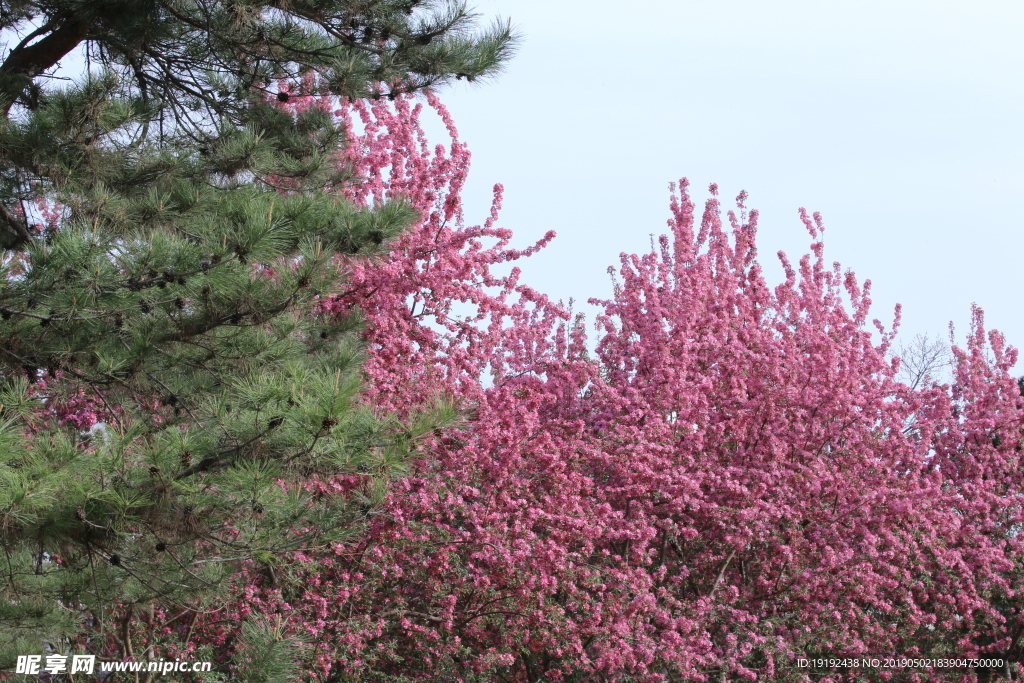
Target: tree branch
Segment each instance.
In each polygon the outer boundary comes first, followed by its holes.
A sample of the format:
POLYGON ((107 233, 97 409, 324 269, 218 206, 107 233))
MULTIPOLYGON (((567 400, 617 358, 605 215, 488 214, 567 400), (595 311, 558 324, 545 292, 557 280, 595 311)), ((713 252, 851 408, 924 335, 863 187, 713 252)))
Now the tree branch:
POLYGON ((11 250, 19 249, 31 240, 31 236, 24 222, 19 220, 6 206, 0 203, 0 248, 11 250))
POLYGON ((12 50, 0 68, 5 92, 0 93, 0 110, 6 119, 16 99, 34 78, 53 66, 85 39, 95 19, 72 16, 65 19, 53 30, 42 39, 30 45, 20 44, 12 50))

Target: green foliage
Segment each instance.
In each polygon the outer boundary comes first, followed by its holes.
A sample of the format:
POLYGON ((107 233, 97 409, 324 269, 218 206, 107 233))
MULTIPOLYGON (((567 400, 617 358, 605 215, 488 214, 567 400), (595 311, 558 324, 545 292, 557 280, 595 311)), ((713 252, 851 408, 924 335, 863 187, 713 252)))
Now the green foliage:
MULTIPOLYGON (((181 635, 154 640, 154 613, 186 625, 184 614, 211 609, 248 580, 287 584, 291 554, 348 542, 359 532, 424 435, 457 418, 454 406, 441 404, 403 423, 359 404, 361 351, 359 311, 342 321, 317 314, 322 297, 345 289, 344 256, 372 258, 418 216, 400 201, 360 210, 339 198, 338 188, 354 180, 333 159, 345 136, 329 115, 315 107, 295 117, 265 102, 258 88, 272 79, 313 70, 345 96, 406 92, 458 78, 493 74, 512 44, 507 27, 472 36, 464 6, 421 2, 214 2, 210 0, 60 0, 2 4, 0 31, 41 27, 12 48, 0 68, 0 96, 8 116, 0 122, 0 282, 0 637, 5 654, 40 652, 44 645, 130 657, 134 648, 160 648, 181 635), (55 52, 84 42, 102 67, 65 89, 42 88, 38 82, 55 52), (345 477, 347 489, 332 488, 336 477, 345 477), (47 225, 32 225, 43 211, 47 225)), ((287 681, 292 642, 279 639, 269 623, 254 621, 243 629, 245 660, 237 662, 237 681, 287 681)))
MULTIPOLYGON (((456 79, 479 80, 498 72, 518 40, 507 23, 498 22, 486 30, 474 32, 475 16, 460 2, 449 0, 47 0, 5 1, 0 9, 0 29, 12 47, 0 67, 0 109, 8 120, 29 117, 31 125, 4 134, 0 168, 0 247, 21 249, 31 238, 31 227, 18 212, 18 202, 32 200, 38 192, 35 180, 58 181, 87 165, 95 172, 94 192, 121 189, 166 173, 169 165, 198 162, 190 157, 196 152, 210 157, 198 165, 228 176, 278 163, 277 175, 307 178, 316 171, 336 140, 321 112, 306 112, 292 130, 273 135, 280 155, 274 157, 260 141, 268 131, 284 129, 281 112, 253 105, 277 79, 297 79, 312 72, 331 94, 353 98, 394 96, 448 83, 456 79), (43 86, 49 70, 74 50, 85 53, 95 73, 105 74, 88 85, 85 98, 43 86), (134 163, 104 165, 111 152, 97 141, 115 130, 121 134, 121 157, 134 163), (159 142, 146 156, 139 156, 149 135, 159 133, 159 142), (101 97, 114 83, 122 89, 117 98, 101 97)), ((187 203, 188 185, 177 187, 183 196, 165 187, 162 191, 187 203)))
POLYGON ((133 79, 141 96, 161 99, 178 117, 188 112, 222 112, 231 110, 250 90, 280 77, 296 77, 311 69, 323 76, 335 94, 357 97, 408 92, 449 82, 452 78, 474 80, 494 74, 511 52, 515 39, 507 23, 497 22, 484 31, 474 32, 474 16, 462 2, 427 0, 293 0, 287 3, 259 0, 29 0, 5 3, 0 18, 0 30, 38 28, 14 46, 0 70, 0 98, 35 107, 42 96, 33 79, 82 43, 89 47, 91 57, 133 79))
POLYGON ((297 673, 294 661, 297 650, 297 644, 294 638, 282 636, 280 623, 274 624, 264 620, 250 620, 242 625, 240 638, 241 644, 240 650, 244 653, 239 664, 235 680, 241 683, 289 683, 294 680, 297 673))

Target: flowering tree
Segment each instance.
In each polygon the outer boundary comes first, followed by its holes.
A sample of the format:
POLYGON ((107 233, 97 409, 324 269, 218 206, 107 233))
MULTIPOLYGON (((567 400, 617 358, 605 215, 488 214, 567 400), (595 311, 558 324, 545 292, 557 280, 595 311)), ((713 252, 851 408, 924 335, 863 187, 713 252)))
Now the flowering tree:
MULTIPOLYGON (((699 221, 685 180, 673 196, 668 233, 647 256, 623 256, 613 300, 605 301, 596 353, 590 354, 581 325, 567 311, 495 268, 529 253, 508 248, 509 232, 493 227, 501 189, 484 226, 464 227, 458 199, 469 156, 446 117, 453 144, 431 151, 418 128, 419 109, 403 101, 349 104, 335 113, 362 123, 347 161, 367 182, 346 194, 364 205, 404 196, 422 217, 384 260, 353 264, 351 291, 323 305, 339 315, 359 305, 367 322, 366 403, 409 415, 441 400, 461 406, 463 424, 435 432, 423 459, 357 543, 301 558, 305 564, 285 585, 254 581, 238 613, 276 612, 306 644, 301 666, 311 680, 790 680, 855 678, 865 672, 797 669, 796 658, 828 656, 989 657, 1004 660, 1003 669, 939 669, 901 672, 918 680, 975 680, 1015 675, 1024 626, 1016 601, 1022 585, 1021 391, 1009 373, 1017 355, 997 333, 986 333, 978 310, 965 348, 955 348, 955 383, 909 387, 895 380, 899 362, 885 359, 896 329, 867 332, 870 286, 824 261, 821 218, 800 213, 813 245, 795 267, 780 253, 787 279, 772 289, 756 259, 756 212, 746 212, 742 193, 725 228, 715 185, 699 221)), ((358 482, 352 478, 310 483, 319 493, 342 492, 358 482)), ((230 630, 211 630, 210 642, 231 644, 230 630)))
MULTIPOLYGON (((315 320, 365 318, 362 402, 379 416, 399 415, 419 441, 418 458, 359 537, 302 547, 285 562, 269 557, 239 568, 220 607, 174 615, 156 610, 145 621, 147 649, 177 656, 210 656, 245 679, 246 664, 295 657, 295 667, 250 669, 312 680, 617 681, 854 679, 865 672, 798 668, 798 657, 840 656, 981 657, 1019 662, 1024 622, 1016 604, 1022 585, 1021 391, 1009 373, 1017 355, 997 333, 986 332, 978 310, 964 348, 954 348, 954 383, 909 387, 896 380, 899 362, 886 359, 896 328, 869 333, 869 285, 824 262, 821 219, 801 214, 813 244, 795 266, 781 255, 787 279, 773 289, 763 277, 756 254, 756 216, 741 194, 725 225, 714 185, 699 220, 685 180, 673 194, 668 232, 648 255, 623 257, 613 298, 603 302, 596 348, 589 348, 580 320, 526 285, 509 263, 545 245, 513 250, 509 232, 495 226, 502 190, 496 187, 492 215, 482 226, 465 226, 459 197, 470 159, 442 105, 427 96, 451 134, 450 146, 431 148, 418 124, 423 109, 409 98, 335 103, 295 87, 278 107, 298 117, 330 112, 349 139, 333 160, 356 180, 333 186, 365 219, 347 226, 364 243, 388 237, 372 216, 398 206, 417 218, 384 255, 338 261, 345 291, 316 301, 315 320), (435 417, 454 405, 462 419, 445 427, 435 417)), ((314 473, 302 481, 298 507, 353 500, 378 473, 365 467, 314 473)), ((1008 663, 1002 668, 903 670, 918 680, 980 680, 1017 675, 1008 663)), ((93 418, 73 393, 51 407, 65 422, 93 418)))

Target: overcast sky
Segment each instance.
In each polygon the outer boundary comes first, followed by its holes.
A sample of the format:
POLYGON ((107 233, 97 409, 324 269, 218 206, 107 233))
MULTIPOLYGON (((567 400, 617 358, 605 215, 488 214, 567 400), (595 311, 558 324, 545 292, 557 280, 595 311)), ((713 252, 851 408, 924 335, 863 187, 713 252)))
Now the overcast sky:
POLYGON ((1024 347, 1022 188, 1024 157, 1024 6, 1019 1, 793 0, 635 0, 629 3, 595 0, 478 0, 474 5, 483 15, 510 17, 525 36, 520 51, 499 79, 483 86, 450 90, 442 94, 475 158, 466 193, 467 220, 475 224, 485 218, 492 184, 503 182, 507 194, 500 224, 515 231, 521 246, 553 228, 559 235, 551 247, 522 264, 527 282, 558 299, 608 297, 611 287, 606 270, 622 251, 647 251, 651 235, 665 232, 669 181, 688 176, 700 204, 711 181, 720 184, 723 200, 747 189, 749 206, 761 211, 759 253, 774 282, 780 273, 774 253, 783 248, 794 260, 807 249, 808 237, 796 214, 799 206, 824 214, 827 261, 837 260, 874 284, 874 315, 889 323, 895 302, 904 304, 903 340, 921 332, 944 336, 952 320, 962 341, 972 301, 984 307, 988 325, 1002 330, 1013 344, 1024 347))

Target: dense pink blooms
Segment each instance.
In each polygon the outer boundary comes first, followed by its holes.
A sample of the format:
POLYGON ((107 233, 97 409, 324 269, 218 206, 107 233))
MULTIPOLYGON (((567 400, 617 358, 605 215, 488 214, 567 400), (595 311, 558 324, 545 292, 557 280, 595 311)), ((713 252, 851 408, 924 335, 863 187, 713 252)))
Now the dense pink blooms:
MULTIPOLYGON (((448 146, 430 146, 418 123, 424 107, 411 98, 341 103, 310 94, 307 81, 281 107, 297 113, 316 105, 336 115, 350 137, 336 159, 358 179, 336 190, 364 208, 399 199, 415 208, 420 220, 391 244, 386 256, 345 260, 346 290, 324 298, 321 315, 344 315, 358 307, 366 321, 365 403, 409 420, 443 400, 456 402, 465 417, 421 442, 421 454, 357 542, 320 555, 304 554, 272 584, 261 574, 236 577, 237 594, 215 609, 163 629, 169 655, 185 657, 210 644, 226 662, 238 654, 237 627, 247 618, 273 616, 281 633, 301 636, 301 669, 306 680, 600 681, 849 680, 991 680, 995 671, 950 668, 856 671, 798 668, 799 657, 989 657, 1019 663, 1024 645, 1024 568, 1021 388, 1010 373, 1017 354, 998 333, 986 331, 980 309, 956 361, 953 383, 912 389, 895 380, 899 361, 888 356, 894 332, 869 319, 869 285, 824 260, 821 219, 801 212, 812 246, 795 265, 781 255, 786 281, 770 287, 756 257, 757 212, 745 210, 743 193, 724 221, 714 184, 699 217, 685 180, 673 190, 667 231, 650 254, 622 256, 613 298, 603 302, 596 345, 588 345, 581 320, 524 284, 512 262, 542 248, 554 234, 523 250, 511 247, 511 232, 496 225, 502 187, 495 187, 491 216, 480 226, 465 225, 460 199, 471 157, 442 105, 430 94, 426 100, 452 136, 448 146)), ((73 389, 50 395, 39 381, 44 416, 81 430, 112 417, 102 400, 73 389)), ((362 484, 357 475, 304 483, 315 495, 345 495, 362 484)), ((39 206, 49 224, 58 221, 57 210, 39 206)))
POLYGON ((103 397, 94 391, 88 391, 83 387, 74 383, 69 383, 61 371, 54 371, 30 383, 28 395, 38 402, 33 420, 30 425, 32 429, 50 426, 55 419, 56 424, 73 428, 80 431, 88 430, 97 424, 108 421, 116 411, 104 401, 103 397))
MULTIPOLYGON (((957 361, 955 383, 912 390, 894 380, 897 363, 886 356, 894 331, 868 332, 869 285, 824 261, 820 218, 801 214, 813 244, 795 266, 782 255, 787 280, 769 287, 756 258, 756 215, 743 207, 724 226, 715 186, 699 219, 684 180, 672 198, 669 232, 649 255, 623 256, 614 297, 605 303, 595 355, 569 313, 498 269, 533 250, 510 249, 510 232, 495 227, 500 187, 491 217, 480 228, 463 225, 459 197, 470 157, 446 117, 452 145, 430 149, 417 124, 419 107, 401 99, 338 107, 352 134, 344 159, 365 181, 343 191, 364 206, 401 196, 418 209, 423 220, 397 240, 386 259, 350 263, 351 291, 325 303, 326 311, 341 314, 358 304, 367 320, 366 402, 409 416, 444 396, 458 401, 466 415, 463 425, 434 434, 409 478, 402 480, 363 540, 322 557, 304 557, 305 574, 291 588, 252 586, 240 610, 280 612, 309 641, 303 667, 316 680, 612 680, 809 680, 793 662, 801 656, 993 656, 1019 661, 1024 626, 1016 598, 1024 587, 1021 460, 1022 392, 1009 373, 1017 354, 995 333, 986 333, 980 311, 957 361)), ((977 671, 937 669, 899 672, 905 680, 976 680, 977 671)), ((818 671, 815 680, 843 680, 842 672, 818 671)), ((353 482, 316 483, 343 491, 353 482)))

